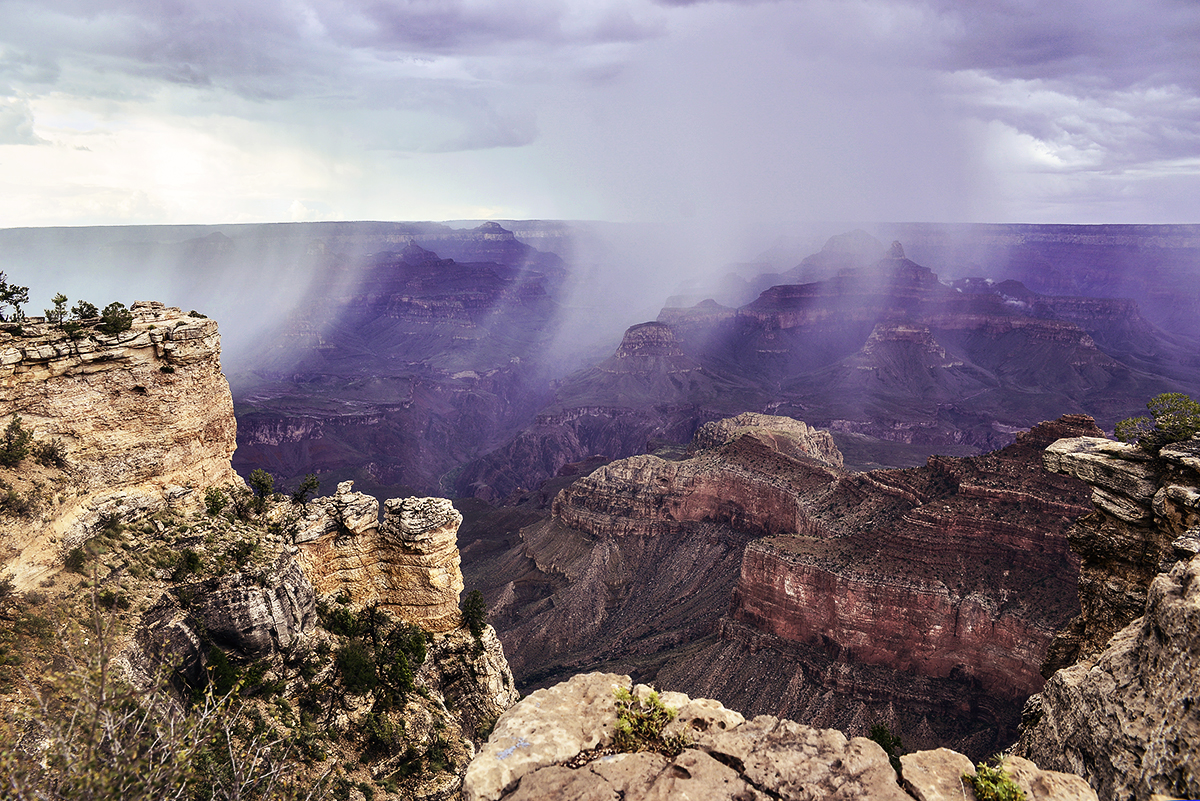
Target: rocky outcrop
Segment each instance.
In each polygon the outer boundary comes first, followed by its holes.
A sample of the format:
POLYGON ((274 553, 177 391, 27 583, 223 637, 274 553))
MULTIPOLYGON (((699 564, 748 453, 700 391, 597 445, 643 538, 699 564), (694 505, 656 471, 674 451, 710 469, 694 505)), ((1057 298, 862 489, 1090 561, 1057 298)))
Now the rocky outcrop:
MULTIPOLYGON (((963 785, 962 776, 975 770, 965 756, 948 751, 924 752, 904 756, 904 788, 883 749, 870 739, 846 737, 838 731, 816 729, 783 719, 762 715, 750 721, 710 699, 692 699, 678 692, 662 692, 660 700, 677 713, 662 734, 682 738, 686 746, 674 757, 651 751, 620 753, 611 748, 617 716, 614 694, 619 688, 642 700, 649 697, 652 689, 615 674, 584 674, 551 688, 537 691, 506 712, 468 769, 464 785, 464 801, 511 801, 556 798, 642 800, 680 798, 745 800, 878 799, 930 801, 974 797, 963 785)), ((1095 794, 1077 778, 1040 770, 1027 760, 1012 759, 1004 766, 1031 800, 1095 799, 1095 794)))
POLYGON ((385 502, 382 520, 378 517, 379 503, 374 497, 352 492, 352 482, 339 483, 336 495, 311 501, 295 535, 305 572, 321 596, 332 596, 345 592, 355 606, 364 607, 374 604, 398 618, 434 632, 446 632, 462 625, 457 601, 463 588, 456 537, 462 518, 449 500, 440 498, 391 499, 385 502))
MULTIPOLYGON (((644 455, 607 464, 567 487, 554 499, 552 519, 522 529, 516 546, 474 574, 493 604, 493 620, 508 647, 519 680, 537 684, 571 671, 606 664, 713 698, 752 714, 775 714, 862 734, 874 721, 885 721, 915 748, 951 744, 979 759, 1013 742, 1025 698, 1042 688, 1041 665, 1054 632, 1078 612, 1074 590, 1079 575, 1064 533, 1073 519, 1088 511, 1088 489, 1080 481, 1039 470, 1042 450, 1063 435, 1100 433, 1090 418, 1075 415, 1042 424, 999 453, 967 458, 935 457, 923 468, 852 475, 795 450, 807 425, 765 416, 745 416, 701 428, 689 457, 675 462, 644 455)), ((813 436, 813 452, 823 454, 823 436, 813 436)))
POLYGON ((1200 678, 1200 490, 1200 439, 1167 446, 1156 460, 1132 446, 1095 438, 1060 440, 1047 450, 1046 464, 1053 469, 1083 478, 1093 489, 1094 514, 1080 520, 1071 532, 1071 544, 1083 557, 1079 589, 1082 612, 1058 637, 1045 669, 1059 668, 1027 707, 1018 753, 1084 776, 1104 799, 1133 798, 1144 801, 1155 794, 1187 798, 1200 794, 1200 764, 1194 744, 1200 740, 1200 705, 1195 694, 1200 678))
POLYGON ((1165 447, 1157 458, 1135 446, 1095 437, 1064 439, 1049 446, 1044 457, 1047 469, 1080 479, 1090 486, 1094 513, 1080 519, 1068 532, 1071 546, 1081 559, 1079 594, 1082 613, 1058 634, 1044 671, 1046 675, 1098 652, 1115 633, 1144 612, 1149 584, 1165 565, 1174 561, 1173 542, 1200 524, 1200 441, 1194 440, 1165 447))
POLYGON ((135 646, 124 654, 136 678, 147 686, 158 680, 163 666, 171 667, 184 690, 204 686, 204 668, 210 663, 209 648, 215 645, 247 662, 293 648, 313 633, 317 620, 314 589, 290 554, 283 553, 270 570, 254 575, 238 572, 200 582, 177 585, 172 592, 164 593, 139 620, 134 636, 135 646))
POLYGON ((691 453, 720 447, 745 434, 752 436, 769 438, 772 449, 786 456, 794 458, 809 458, 819 460, 835 467, 843 467, 842 455, 828 431, 811 427, 802 421, 788 417, 748 412, 736 416, 704 424, 696 433, 689 449, 691 453))
POLYGON ((54 482, 57 496, 51 509, 43 508, 40 527, 0 518, 3 548, 0 560, 6 561, 18 587, 31 587, 54 570, 64 553, 86 539, 104 514, 166 505, 196 506, 204 488, 238 480, 230 467, 236 426, 228 384, 221 372, 219 335, 216 321, 159 303, 133 303, 131 329, 113 335, 85 327, 77 340, 35 318, 0 332, 0 418, 7 422, 16 414, 37 443, 58 442, 67 466, 56 475, 37 475, 32 459, 25 461, 25 473, 10 477, 15 483, 34 479, 54 482))
POLYGON ((833 466, 808 455, 791 435, 791 428, 776 431, 765 415, 761 426, 745 426, 730 442, 682 461, 669 461, 647 454, 607 464, 563 490, 555 500, 551 512, 563 525, 598 536, 617 536, 635 533, 646 537, 679 532, 681 526, 703 522, 718 522, 749 531, 770 534, 782 534, 808 530, 809 522, 799 498, 833 480, 837 474, 833 466))
POLYGON ((1190 799, 1200 795, 1200 700, 1196 697, 1200 673, 1200 556, 1178 562, 1169 572, 1156 576, 1149 588, 1145 614, 1118 632, 1103 651, 1055 673, 1027 712, 1029 720, 1016 751, 1053 768, 1077 773, 1087 779, 1103 799, 1133 798, 1145 801, 1155 794, 1190 799))

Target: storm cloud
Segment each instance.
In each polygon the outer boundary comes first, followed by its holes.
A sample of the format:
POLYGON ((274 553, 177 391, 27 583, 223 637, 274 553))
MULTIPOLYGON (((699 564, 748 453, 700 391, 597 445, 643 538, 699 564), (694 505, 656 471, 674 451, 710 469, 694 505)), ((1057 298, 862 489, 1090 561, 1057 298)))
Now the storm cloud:
POLYGON ((573 218, 691 222, 701 231, 796 219, 1082 222, 1195 222, 1200 199, 1200 6, 1180 0, 1106 3, 807 0, 803 2, 653 2, 649 0, 396 2, 353 0, 59 2, 4 0, 0 16, 0 226, 315 219, 573 218))

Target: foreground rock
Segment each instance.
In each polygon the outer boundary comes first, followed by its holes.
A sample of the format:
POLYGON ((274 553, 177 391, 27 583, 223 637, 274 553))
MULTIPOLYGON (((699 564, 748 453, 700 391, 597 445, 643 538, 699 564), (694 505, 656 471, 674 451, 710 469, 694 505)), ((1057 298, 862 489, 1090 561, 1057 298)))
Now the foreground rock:
MULTIPOLYGON (((618 687, 644 698, 651 690, 643 685, 633 686, 630 677, 611 674, 582 674, 554 687, 535 692, 502 715, 491 737, 469 766, 464 785, 464 801, 485 801, 560 798, 634 801, 677 798, 746 800, 755 799, 881 799, 894 801, 974 798, 963 786, 961 775, 975 771, 966 757, 944 749, 904 756, 905 787, 901 786, 884 750, 872 740, 846 737, 836 730, 811 728, 788 720, 762 715, 750 721, 715 702, 666 691, 660 699, 678 712, 663 734, 684 736, 690 744, 672 759, 657 752, 617 753, 610 748, 617 719, 614 693, 618 687)), ((1078 778, 1040 770, 1027 760, 1016 760, 1005 766, 1030 799, 1095 799, 1095 794, 1078 778)))
MULTIPOLYGON (((1079 590, 1084 612, 1062 638, 1082 657, 1053 674, 1039 697, 1031 698, 1017 752, 1051 767, 1084 775, 1102 798, 1147 800, 1155 794, 1187 798, 1200 796, 1200 583, 1200 467, 1198 438, 1166 448, 1155 461, 1133 448, 1097 439, 1062 440, 1047 452, 1047 464, 1084 477, 1093 488, 1096 513, 1080 521, 1072 535, 1072 544, 1085 555, 1079 590), (1098 649, 1095 642, 1116 624, 1128 623, 1098 649), (1164 569, 1142 585, 1137 582, 1156 563, 1164 569), (1141 617, 1128 621, 1130 608, 1142 598, 1141 617)), ((1065 645, 1055 656, 1072 653, 1065 645)))

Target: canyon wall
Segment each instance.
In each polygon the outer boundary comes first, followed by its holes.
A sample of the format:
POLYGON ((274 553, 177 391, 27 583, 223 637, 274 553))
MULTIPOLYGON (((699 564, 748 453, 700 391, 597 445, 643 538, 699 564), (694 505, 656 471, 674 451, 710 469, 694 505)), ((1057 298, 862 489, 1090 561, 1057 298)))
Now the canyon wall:
POLYGON ((61 554, 82 542, 105 512, 161 506, 166 503, 198 505, 205 487, 240 481, 230 467, 236 428, 229 387, 220 369, 220 338, 215 321, 150 301, 132 304, 133 324, 129 330, 111 335, 86 327, 78 340, 36 318, 0 328, 0 416, 7 424, 16 414, 37 443, 58 442, 66 466, 60 470, 39 466, 31 456, 6 478, 18 493, 34 492, 47 498, 36 513, 43 526, 0 516, 5 560, 19 587, 31 586, 61 564, 61 554))
POLYGON ((1071 544, 1082 557, 1079 591, 1082 612, 1060 635, 1044 668, 1050 677, 1043 691, 1029 701, 1017 751, 1058 769, 1069 770, 1085 777, 1104 799, 1148 799, 1155 794, 1187 798, 1200 796, 1200 758, 1195 745, 1200 739, 1200 589, 1200 535, 1200 438, 1163 447, 1157 459, 1137 447, 1096 438, 1073 438, 1057 442, 1045 452, 1047 468, 1084 479, 1091 488, 1095 511, 1071 528, 1071 544))
POLYGON ((1089 417, 1071 416, 1038 426, 1001 451, 976 458, 932 457, 924 468, 849 475, 838 469, 827 435, 789 418, 746 415, 701 427, 686 457, 676 462, 645 454, 611 463, 568 485, 553 501, 551 518, 520 530, 515 546, 473 573, 494 604, 493 621, 510 650, 517 678, 536 686, 571 671, 609 665, 714 698, 752 714, 784 714, 818 725, 859 732, 883 720, 916 748, 954 744, 979 758, 1012 742, 1025 698, 1043 686, 1039 669, 1055 631, 1076 613, 1077 563, 1067 544, 1066 527, 1090 507, 1084 484, 1040 469, 1041 450, 1064 434, 1100 433, 1089 417))

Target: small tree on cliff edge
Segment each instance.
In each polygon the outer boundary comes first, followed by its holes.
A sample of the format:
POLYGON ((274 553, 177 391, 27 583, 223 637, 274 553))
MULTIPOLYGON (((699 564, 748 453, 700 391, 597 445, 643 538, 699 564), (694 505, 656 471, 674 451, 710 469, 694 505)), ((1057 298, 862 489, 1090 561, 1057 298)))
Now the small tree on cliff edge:
POLYGON ((1135 444, 1156 456, 1165 445, 1189 439, 1200 431, 1200 404, 1182 392, 1159 394, 1146 403, 1153 419, 1143 416, 1122 420, 1116 426, 1116 435, 1119 440, 1135 444))
POLYGON ((461 610, 464 624, 470 631, 477 641, 481 639, 486 624, 487 610, 486 602, 481 592, 476 589, 467 594, 462 603, 461 610))
POLYGON ((28 288, 8 283, 5 273, 0 272, 0 321, 20 321, 25 318, 21 307, 24 303, 28 303, 28 288), (5 314, 6 307, 12 307, 12 312, 5 314))
POLYGON ((272 475, 259 467, 251 473, 248 482, 255 495, 253 503, 254 511, 260 513, 265 510, 267 502, 274 493, 274 479, 272 475))

